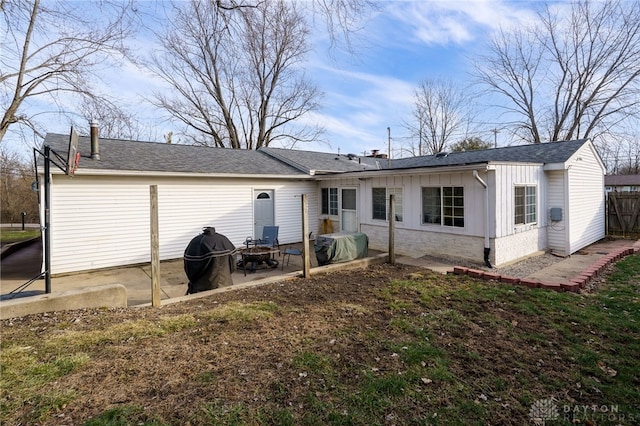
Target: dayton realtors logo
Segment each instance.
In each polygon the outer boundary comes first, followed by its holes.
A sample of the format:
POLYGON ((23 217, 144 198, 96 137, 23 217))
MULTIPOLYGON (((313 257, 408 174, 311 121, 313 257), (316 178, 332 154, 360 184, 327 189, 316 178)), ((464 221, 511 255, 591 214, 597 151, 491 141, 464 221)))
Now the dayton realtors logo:
POLYGON ((544 426, 558 420, 572 423, 589 421, 597 423, 602 422, 615 422, 621 424, 634 424, 640 420, 640 412, 621 412, 619 405, 600 405, 594 404, 588 405, 572 404, 558 405, 554 398, 536 400, 530 408, 529 415, 530 420, 535 424, 544 426))
POLYGON ((547 421, 557 420, 560 416, 557 405, 556 406, 555 401, 552 397, 548 399, 543 399, 535 401, 532 405, 529 414, 530 419, 537 425, 546 425, 547 421))

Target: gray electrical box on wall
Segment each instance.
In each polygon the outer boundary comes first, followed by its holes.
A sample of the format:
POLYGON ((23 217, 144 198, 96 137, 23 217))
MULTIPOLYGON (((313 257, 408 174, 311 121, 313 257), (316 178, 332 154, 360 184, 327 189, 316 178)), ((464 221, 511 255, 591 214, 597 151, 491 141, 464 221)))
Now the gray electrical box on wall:
POLYGON ((554 208, 551 208, 550 211, 550 220, 553 221, 561 221, 562 219, 562 208, 556 208, 558 207, 554 208))

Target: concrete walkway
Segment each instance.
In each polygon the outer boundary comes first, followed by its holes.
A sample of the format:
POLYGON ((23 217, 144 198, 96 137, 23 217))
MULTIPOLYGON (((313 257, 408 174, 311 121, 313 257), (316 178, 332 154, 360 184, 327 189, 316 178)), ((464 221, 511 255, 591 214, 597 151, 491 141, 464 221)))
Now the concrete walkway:
MULTIPOLYGON (((51 277, 51 293, 74 291, 110 285, 123 285, 126 289, 126 306, 148 305, 151 301, 151 268, 149 264, 51 277)), ((636 251, 640 251, 640 240, 607 239, 590 246, 548 267, 542 269, 527 277, 533 282, 567 282, 578 276, 600 260, 621 249, 635 247, 636 251)), ((42 258, 42 245, 39 239, 3 258, 0 267, 0 294, 3 300, 8 300, 8 294, 40 274, 42 258)), ((241 269, 233 274, 233 289, 250 285, 294 277, 302 268, 302 259, 298 256, 293 256, 283 270, 282 264, 275 268, 262 268, 253 273, 249 272, 245 275, 241 269)), ((183 260, 161 261, 160 268, 160 277, 161 299, 165 302, 181 300, 187 290, 187 280, 183 267, 183 260)), ((427 256, 420 258, 397 256, 396 262, 424 268, 443 274, 453 271, 456 262, 446 263, 427 256)), ((33 281, 24 291, 23 296, 31 296, 45 293, 45 280, 41 278, 33 281)), ((370 250, 370 256, 380 262, 384 254, 370 250)), ((318 268, 315 256, 311 255, 312 268, 318 268)), ((486 274, 500 275, 500 269, 496 268, 486 274)), ((331 267, 344 267, 344 264, 338 264, 331 267)), ((275 256, 281 263, 283 258, 275 256)))
MULTIPOLYGON (((137 305, 151 302, 151 264, 143 264, 142 265, 55 276, 51 277, 51 291, 56 292, 74 289, 112 284, 123 284, 127 289, 127 297, 129 306, 137 305)), ((6 301, 7 294, 40 274, 42 260, 42 244, 39 239, 31 244, 16 251, 2 260, 0 271, 0 293, 6 301)), ((188 281, 185 273, 182 259, 160 262, 160 277, 161 299, 165 300, 181 296, 186 293, 188 281)), ((234 285, 253 282, 288 274, 302 269, 302 259, 298 256, 291 256, 287 266, 282 268, 282 256, 275 255, 280 264, 275 268, 268 268, 262 263, 255 272, 247 271, 246 276, 241 268, 231 275, 234 285)), ((36 280, 25 289, 29 295, 45 293, 45 280, 41 278, 36 280)), ((311 267, 317 267, 315 256, 311 256, 311 267)))

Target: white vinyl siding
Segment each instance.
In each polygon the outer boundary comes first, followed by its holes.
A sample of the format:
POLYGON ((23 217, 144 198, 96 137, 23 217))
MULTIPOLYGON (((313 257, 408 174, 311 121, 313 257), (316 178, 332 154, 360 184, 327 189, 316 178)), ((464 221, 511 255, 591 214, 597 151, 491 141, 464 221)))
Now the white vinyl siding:
POLYGON ((570 254, 605 237, 605 230, 604 171, 591 146, 585 144, 569 161, 570 167, 568 171, 569 221, 570 254))
POLYGON ((301 194, 308 194, 311 231, 316 232, 318 199, 316 183, 308 181, 291 182, 272 180, 191 179, 101 178, 77 175, 72 180, 65 176, 55 175, 52 190, 51 230, 52 234, 51 261, 51 272, 55 274, 150 262, 150 185, 158 184, 158 195, 160 260, 181 258, 189 241, 200 232, 204 226, 212 226, 239 247, 245 239, 253 234, 253 188, 273 188, 276 214, 275 221, 279 228, 279 239, 281 243, 300 241, 302 233, 301 194))
MULTIPOLYGON (((495 235, 498 238, 505 237, 528 230, 532 227, 542 228, 547 225, 537 213, 536 223, 524 224, 516 224, 515 219, 516 215, 515 192, 514 188, 517 186, 537 186, 537 194, 546 194, 546 179, 543 164, 501 164, 495 166, 495 224, 496 228, 495 235)), ((537 199, 537 212, 545 211, 546 202, 541 195, 537 199)), ((529 248, 531 252, 541 249, 542 248, 529 248)))
POLYGON ((560 208, 562 211, 562 221, 550 221, 547 229, 549 249, 558 254, 563 256, 568 254, 568 231, 566 225, 566 210, 567 212, 565 192, 566 188, 565 181, 565 170, 547 172, 548 182, 548 190, 547 194, 548 204, 548 210, 552 208, 560 208))
MULTIPOLYGON (((360 214, 360 230, 369 236, 369 245, 370 249, 386 251, 388 247, 388 221, 373 220, 373 188, 402 188, 402 222, 396 222, 396 252, 417 257, 427 254, 467 257, 481 262, 483 257, 484 215, 484 189, 473 176, 472 170, 450 173, 422 171, 413 175, 374 177, 360 180, 360 206, 364 207, 360 214), (422 206, 422 187, 463 187, 464 197, 464 227, 438 226, 423 223, 422 206)), ((335 186, 335 182, 322 182, 326 186, 335 186)), ((486 174, 482 173, 484 180, 490 180, 486 174)))

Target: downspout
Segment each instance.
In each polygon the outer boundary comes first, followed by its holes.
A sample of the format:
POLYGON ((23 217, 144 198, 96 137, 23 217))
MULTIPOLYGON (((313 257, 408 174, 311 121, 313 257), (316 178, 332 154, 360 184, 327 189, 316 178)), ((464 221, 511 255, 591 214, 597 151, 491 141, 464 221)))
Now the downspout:
POLYGON ((492 268, 490 261, 490 244, 489 231, 490 233, 489 202, 488 187, 487 185, 478 174, 477 170, 473 170, 473 175, 476 180, 483 186, 485 194, 485 215, 484 238, 484 262, 487 267, 492 268))

